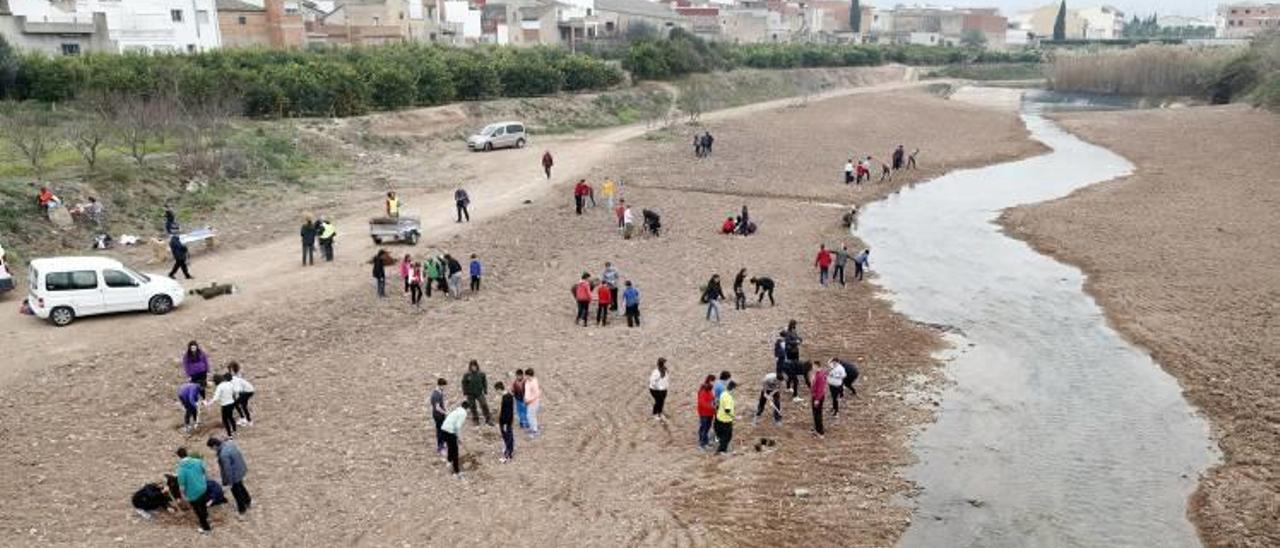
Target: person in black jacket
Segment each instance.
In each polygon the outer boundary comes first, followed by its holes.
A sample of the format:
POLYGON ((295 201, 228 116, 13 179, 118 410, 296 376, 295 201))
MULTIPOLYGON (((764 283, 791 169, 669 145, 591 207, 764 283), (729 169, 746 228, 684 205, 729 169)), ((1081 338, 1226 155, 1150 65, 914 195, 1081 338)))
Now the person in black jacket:
POLYGON ((713 314, 717 323, 720 323, 719 304, 717 304, 725 298, 723 292, 718 274, 714 274, 708 282, 703 294, 702 299, 707 305, 706 319, 710 321, 713 314))
POLYGON ((178 233, 180 229, 176 217, 175 213, 170 205, 166 205, 164 213, 164 226, 166 234, 174 235, 178 233))
POLYGON ((318 232, 316 225, 309 215, 304 220, 300 230, 300 234, 302 247, 302 262, 303 266, 314 265, 314 256, 316 239, 318 232))
POLYGON ((774 299, 773 292, 775 284, 771 278, 767 277, 754 277, 749 279, 755 288, 755 292, 758 297, 758 304, 762 304, 764 298, 767 294, 772 306, 776 304, 774 299))
POLYGON ((501 433, 504 445, 503 455, 500 459, 500 462, 506 463, 513 458, 514 452, 514 436, 513 425, 515 398, 511 390, 505 388, 503 382, 496 382, 494 388, 502 393, 498 421, 498 426, 501 433))
POLYGON ((467 373, 463 375, 461 384, 463 393, 467 401, 471 403, 471 410, 479 409, 481 413, 472 413, 475 424, 479 424, 481 414, 483 414, 485 424, 489 426, 493 425, 487 402, 487 375, 481 370, 477 360, 470 360, 467 373))
POLYGON ((150 483, 135 492, 131 499, 131 503, 140 517, 150 520, 154 517, 152 513, 162 510, 171 510, 172 497, 167 493, 163 484, 157 483, 150 483))
POLYGON ((448 279, 448 287, 451 294, 454 298, 461 298, 461 278, 462 266, 451 254, 445 254, 444 259, 447 267, 448 279))
POLYGON ((375 281, 376 287, 376 293, 378 297, 382 298, 386 297, 385 291, 386 279, 385 266, 386 262, 389 258, 389 253, 385 250, 379 250, 372 260, 372 275, 375 281))
POLYGON ((747 302, 744 289, 744 284, 746 277, 746 269, 743 267, 735 277, 733 284, 733 290, 735 294, 735 310, 743 310, 746 308, 747 302))
POLYGON ((168 275, 170 278, 174 278, 176 273, 181 270, 187 280, 193 278, 189 272, 188 267, 189 250, 186 245, 181 242, 180 238, 176 233, 170 236, 169 247, 174 260, 174 265, 168 275))

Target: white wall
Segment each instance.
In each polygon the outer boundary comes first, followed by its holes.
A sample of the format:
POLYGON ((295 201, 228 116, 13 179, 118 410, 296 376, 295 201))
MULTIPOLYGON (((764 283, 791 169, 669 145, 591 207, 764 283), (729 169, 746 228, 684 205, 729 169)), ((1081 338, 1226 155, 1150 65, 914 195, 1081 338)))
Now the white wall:
POLYGON ((93 12, 102 12, 106 14, 110 38, 118 44, 121 52, 133 50, 187 52, 220 48, 220 35, 214 0, 77 0, 73 12, 60 10, 45 0, 10 0, 10 7, 15 15, 26 15, 31 20, 68 20, 72 18, 91 18, 93 12), (182 22, 173 21, 172 10, 180 10, 182 22))

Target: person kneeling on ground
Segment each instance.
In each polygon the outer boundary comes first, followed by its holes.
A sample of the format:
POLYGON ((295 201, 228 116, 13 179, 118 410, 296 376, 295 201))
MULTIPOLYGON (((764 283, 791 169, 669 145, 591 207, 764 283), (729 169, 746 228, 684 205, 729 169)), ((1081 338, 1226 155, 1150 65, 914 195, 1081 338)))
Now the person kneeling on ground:
POLYGON ((734 217, 727 217, 722 225, 721 230, 722 234, 733 234, 736 227, 736 223, 734 217))
POLYGON ((141 518, 148 520, 154 519, 153 513, 163 510, 172 512, 174 508, 170 505, 173 499, 166 490, 164 485, 159 483, 149 483, 134 493, 131 499, 132 506, 141 518))

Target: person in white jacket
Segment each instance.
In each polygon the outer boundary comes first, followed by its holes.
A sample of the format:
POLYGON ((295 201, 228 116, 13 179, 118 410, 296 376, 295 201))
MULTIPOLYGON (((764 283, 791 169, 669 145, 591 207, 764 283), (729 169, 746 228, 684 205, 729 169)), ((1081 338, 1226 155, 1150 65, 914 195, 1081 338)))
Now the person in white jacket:
POLYGON ((840 398, 843 394, 843 386, 846 373, 844 367, 833 358, 828 363, 828 370, 827 381, 832 403, 832 416, 835 417, 839 415, 839 402, 840 398))
POLYGON ((235 408, 241 417, 237 420, 237 425, 252 426, 252 419, 249 407, 249 401, 255 393, 253 385, 243 377, 240 365, 235 361, 230 361, 227 366, 232 376, 231 381, 235 396, 235 408))
POLYGON ((648 384, 651 395, 654 401, 652 409, 652 414, 655 420, 665 420, 665 416, 663 410, 669 386, 669 375, 665 358, 659 358, 656 367, 651 373, 648 384))

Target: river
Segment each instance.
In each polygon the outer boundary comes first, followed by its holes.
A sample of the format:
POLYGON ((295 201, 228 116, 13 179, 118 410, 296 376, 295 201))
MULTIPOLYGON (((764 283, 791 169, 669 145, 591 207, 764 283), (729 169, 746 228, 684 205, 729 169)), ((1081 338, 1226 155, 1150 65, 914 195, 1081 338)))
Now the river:
POLYGON ((1020 161, 956 172, 908 188, 864 209, 855 232, 872 248, 871 263, 897 310, 918 321, 952 326, 956 331, 945 369, 949 381, 941 390, 937 421, 918 433, 913 448, 920 461, 905 474, 921 488, 912 523, 901 540, 901 546, 1161 546, 1199 546, 1199 540, 1185 512, 1200 473, 1218 461, 1207 423, 1183 398, 1179 384, 1146 354, 1111 329, 1098 305, 1083 290, 1084 276, 1079 270, 1039 254, 1023 242, 1006 237, 993 221, 1004 208, 1058 198, 1087 185, 1127 175, 1134 167, 1119 155, 1075 138, 1042 115, 1043 101, 1025 100, 1022 117, 1032 136, 1052 149, 1050 153, 1020 161))

